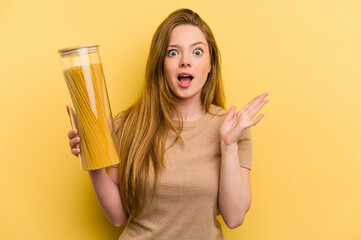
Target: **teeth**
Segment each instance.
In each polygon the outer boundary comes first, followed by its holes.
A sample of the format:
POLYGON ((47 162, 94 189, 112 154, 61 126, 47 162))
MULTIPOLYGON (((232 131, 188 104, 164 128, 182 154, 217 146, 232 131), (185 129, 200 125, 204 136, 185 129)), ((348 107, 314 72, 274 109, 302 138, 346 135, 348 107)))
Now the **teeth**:
POLYGON ((185 78, 192 78, 193 80, 193 77, 189 75, 181 75, 177 78, 179 79, 184 77, 185 78))

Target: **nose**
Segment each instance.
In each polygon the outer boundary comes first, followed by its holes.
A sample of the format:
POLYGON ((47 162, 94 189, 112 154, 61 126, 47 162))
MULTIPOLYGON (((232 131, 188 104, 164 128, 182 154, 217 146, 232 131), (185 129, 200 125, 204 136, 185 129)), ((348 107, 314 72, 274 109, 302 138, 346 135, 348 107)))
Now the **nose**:
POLYGON ((189 66, 190 68, 191 64, 191 61, 188 55, 187 54, 183 54, 180 60, 180 66, 183 67, 187 67, 189 66))

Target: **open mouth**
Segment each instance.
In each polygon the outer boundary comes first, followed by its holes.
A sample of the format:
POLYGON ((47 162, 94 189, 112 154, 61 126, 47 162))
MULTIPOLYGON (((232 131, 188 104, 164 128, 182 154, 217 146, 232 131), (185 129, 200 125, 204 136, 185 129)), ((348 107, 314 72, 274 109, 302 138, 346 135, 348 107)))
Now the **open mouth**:
POLYGON ((194 77, 191 75, 185 75, 181 74, 183 75, 178 75, 178 81, 185 82, 187 82, 193 80, 194 77))
POLYGON ((183 73, 178 74, 178 82, 180 87, 185 88, 189 87, 190 86, 193 79, 194 79, 193 75, 190 74, 185 72, 181 72, 183 73))

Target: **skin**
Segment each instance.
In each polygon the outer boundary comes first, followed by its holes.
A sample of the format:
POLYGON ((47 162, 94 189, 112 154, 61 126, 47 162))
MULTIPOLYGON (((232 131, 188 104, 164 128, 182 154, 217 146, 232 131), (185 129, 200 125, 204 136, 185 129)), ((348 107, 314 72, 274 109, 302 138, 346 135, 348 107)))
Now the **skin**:
POLYGON ((269 100, 264 98, 270 94, 268 93, 263 93, 255 98, 239 111, 236 114, 236 107, 232 106, 229 111, 227 116, 221 126, 219 130, 221 136, 221 140, 227 145, 229 146, 237 143, 237 140, 243 130, 250 127, 255 125, 263 118, 264 114, 260 114, 256 119, 252 120, 252 119, 257 113, 265 104, 269 102, 269 100))
POLYGON ((190 121, 198 118, 205 114, 205 112, 201 104, 201 91, 207 79, 208 74, 211 70, 209 50, 207 41, 199 28, 191 25, 179 25, 173 29, 170 35, 169 44, 167 50, 167 54, 164 60, 164 71, 168 85, 176 97, 177 106, 181 113, 184 121, 190 121), (190 86, 186 88, 180 87, 178 81, 178 73, 185 72, 192 74, 194 78, 191 82, 190 86))
POLYGON ((251 194, 250 173, 250 169, 239 166, 239 161, 237 140, 245 129, 255 125, 263 118, 264 114, 259 115, 256 119, 252 120, 252 119, 257 113, 269 100, 265 99, 268 93, 264 93, 255 98, 239 111, 237 112, 234 106, 231 107, 224 121, 221 125, 219 131, 221 141, 221 157, 220 178, 218 199, 220 212, 227 226, 232 229, 238 227, 243 223, 245 216, 249 209, 251 204, 251 194))
MULTIPOLYGON (((263 118, 264 114, 259 115, 253 121, 252 119, 263 106, 269 101, 264 98, 269 94, 265 93, 250 101, 244 108, 237 112, 235 106, 231 107, 224 121, 221 125, 219 131, 221 141, 221 161, 220 174, 219 195, 218 199, 220 212, 225 222, 229 228, 235 228, 243 223, 245 215, 250 208, 251 200, 250 170, 239 166, 239 162, 237 140, 245 129, 255 125, 263 118)), ((190 121, 198 119, 205 114, 201 101, 201 91, 207 79, 207 75, 211 70, 210 58, 207 41, 199 28, 189 25, 179 25, 173 29, 171 33, 168 48, 168 54, 164 61, 164 70, 168 84, 176 98, 177 107, 182 116, 183 121, 190 121), (191 73, 194 77, 190 86, 186 88, 179 86, 177 77, 180 72, 186 72, 191 73)))
MULTIPOLYGON (((251 200, 250 170, 239 166, 239 161, 237 144, 237 140, 244 130, 255 125, 263 118, 264 114, 260 114, 253 121, 252 119, 269 100, 265 99, 270 93, 263 93, 252 100, 237 113, 235 105, 231 107, 219 130, 221 150, 221 158, 219 192, 218 203, 219 201, 219 209, 225 222, 229 228, 233 228, 237 227, 243 223, 245 215, 250 208, 251 200)), ((192 121, 201 118, 206 112, 201 103, 201 91, 207 79, 207 75, 211 70, 210 58, 207 41, 199 28, 189 25, 179 25, 172 30, 168 47, 167 54, 164 60, 164 72, 169 86, 176 98, 177 107, 184 121, 192 121), (181 72, 186 72, 191 73, 194 77, 190 86, 185 88, 179 86, 177 75, 181 72)), ((118 172, 117 168, 112 168, 108 178, 104 169, 89 171, 94 186, 101 186, 96 192, 99 200, 110 221, 116 226, 121 226, 128 217, 123 208, 119 197, 119 193, 114 186, 118 186, 118 172), (112 201, 108 195, 110 191, 102 193, 102 191, 108 187, 114 195, 112 201), (115 216, 111 216, 115 212, 122 213, 115 216), (109 183, 109 177, 115 185, 109 183)), ((78 156, 80 149, 76 146, 80 143, 80 139, 77 133, 77 129, 71 129, 68 134, 72 154, 78 156)))

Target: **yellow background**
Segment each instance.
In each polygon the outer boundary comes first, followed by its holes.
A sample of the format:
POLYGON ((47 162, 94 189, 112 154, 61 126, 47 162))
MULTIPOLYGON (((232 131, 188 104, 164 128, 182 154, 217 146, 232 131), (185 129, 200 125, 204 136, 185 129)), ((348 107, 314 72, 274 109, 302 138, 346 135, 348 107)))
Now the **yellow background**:
POLYGON ((233 104, 240 109, 256 96, 268 90, 270 102, 259 112, 266 115, 253 129, 254 156, 251 177, 253 199, 251 208, 243 225, 232 231, 221 221, 226 239, 279 240, 361 240, 361 156, 360 152, 361 122, 361 2, 348 0, 234 1, 185 0, 181 1, 114 1, 74 0, 52 1, 0 0, 0 108, 1 112, 0 173, 0 239, 99 239, 117 239, 121 231, 110 224, 98 204, 87 173, 81 170, 79 160, 70 153, 67 135, 70 124, 65 108, 68 98, 57 51, 61 48, 80 44, 99 43, 112 109, 114 115, 132 103, 139 92, 144 74, 146 60, 152 35, 162 20, 175 9, 187 7, 197 12, 212 28, 222 54, 224 79, 228 108, 233 104))

